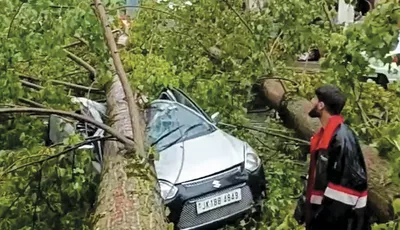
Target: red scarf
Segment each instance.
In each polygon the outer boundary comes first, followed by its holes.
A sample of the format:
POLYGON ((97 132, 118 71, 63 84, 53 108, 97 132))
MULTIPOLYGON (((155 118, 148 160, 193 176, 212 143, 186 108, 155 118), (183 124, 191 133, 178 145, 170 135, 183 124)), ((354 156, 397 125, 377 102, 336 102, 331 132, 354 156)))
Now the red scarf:
POLYGON ((336 116, 331 116, 326 127, 325 128, 320 128, 319 132, 314 135, 311 139, 310 149, 310 153, 313 155, 317 150, 323 149, 327 149, 329 146, 332 137, 338 126, 344 122, 344 118, 338 115, 334 115, 336 116))
POLYGON ((306 195, 307 199, 307 203, 310 204, 311 193, 314 187, 315 180, 316 166, 316 155, 318 151, 324 149, 328 149, 331 140, 338 126, 344 122, 343 116, 335 115, 330 118, 326 127, 321 129, 311 138, 310 149, 310 164, 308 174, 308 183, 306 195))

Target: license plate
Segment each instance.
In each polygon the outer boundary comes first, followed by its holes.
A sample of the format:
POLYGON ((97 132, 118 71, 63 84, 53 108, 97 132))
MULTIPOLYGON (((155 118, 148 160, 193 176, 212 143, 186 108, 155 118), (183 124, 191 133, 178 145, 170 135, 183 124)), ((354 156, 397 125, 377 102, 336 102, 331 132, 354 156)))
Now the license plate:
POLYGON ((200 214, 226 205, 240 201, 242 199, 241 195, 241 189, 239 188, 220 195, 204 199, 196 202, 197 215, 198 214, 200 214))

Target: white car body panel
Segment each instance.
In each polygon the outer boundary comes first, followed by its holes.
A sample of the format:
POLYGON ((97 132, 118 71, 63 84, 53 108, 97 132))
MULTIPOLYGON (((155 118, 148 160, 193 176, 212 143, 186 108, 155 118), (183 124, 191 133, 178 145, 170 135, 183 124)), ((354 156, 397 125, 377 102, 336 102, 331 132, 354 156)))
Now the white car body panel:
MULTIPOLYGON (((225 132, 217 127, 214 120, 218 116, 216 112, 211 118, 193 103, 192 108, 177 101, 169 91, 167 92, 174 100, 156 99, 151 103, 166 103, 172 106, 178 104, 192 113, 197 117, 214 128, 213 132, 179 142, 159 152, 159 157, 155 162, 155 167, 158 179, 167 181, 173 184, 177 184, 195 180, 215 174, 223 171, 245 162, 246 153, 250 152, 255 153, 248 143, 237 138, 225 132)), ((106 110, 106 104, 99 103, 83 98, 73 97, 72 101, 80 105, 82 113, 97 120, 102 123, 106 110)), ((96 144, 99 146, 95 156, 96 160, 92 162, 95 170, 100 174, 103 162, 102 149, 99 141, 95 143, 82 146, 81 149, 94 149, 96 144)), ((104 137, 104 131, 97 128, 92 137, 104 137)), ((58 125, 54 124, 49 129, 50 133, 55 132, 57 135, 60 131, 58 125)), ((52 137, 55 135, 50 135, 53 142, 63 141, 52 137)), ((60 116, 55 120, 60 123, 59 119, 63 120, 60 116)), ((73 127, 72 123, 70 130, 75 131, 73 127)), ((86 130, 80 131, 84 134, 86 130)), ((191 103, 187 100, 186 103, 191 103)))
POLYGON ((245 142, 242 141, 218 129, 217 130, 207 135, 202 136, 179 143, 176 144, 164 150, 159 153, 159 160, 155 162, 155 166, 158 178, 176 184, 193 180, 208 176, 230 168, 243 162, 244 160, 244 150, 245 142))

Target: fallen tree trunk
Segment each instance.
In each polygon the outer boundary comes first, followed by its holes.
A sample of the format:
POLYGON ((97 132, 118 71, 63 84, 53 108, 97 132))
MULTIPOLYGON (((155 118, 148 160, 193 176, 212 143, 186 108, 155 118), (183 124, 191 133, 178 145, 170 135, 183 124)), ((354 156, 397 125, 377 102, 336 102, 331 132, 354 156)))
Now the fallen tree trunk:
MULTIPOLYGON (((149 230, 162 230, 166 229, 164 217, 164 209, 161 198, 159 194, 157 180, 154 174, 154 165, 148 163, 143 164, 137 154, 127 151, 124 145, 116 141, 106 141, 104 149, 104 156, 100 186, 97 199, 96 210, 94 221, 94 230, 134 230, 138 229, 149 230)), ((125 95, 118 77, 115 75, 113 81, 107 91, 107 96, 108 114, 110 126, 125 136, 132 137, 133 135, 127 102, 125 100, 125 95)))
MULTIPOLYGON (((362 149, 368 169, 369 196, 368 203, 368 208, 372 216, 372 220, 379 223, 383 223, 393 219, 394 215, 392 204, 393 197, 400 192, 400 188, 390 183, 388 177, 390 169, 389 162, 379 157, 378 151, 376 149, 366 145, 362 145, 362 149)), ((300 137, 308 141, 314 133, 321 127, 319 120, 308 116, 308 113, 312 107, 311 101, 299 97, 295 98, 286 98, 285 91, 279 80, 271 79, 267 79, 262 84, 263 94, 269 107, 276 109, 287 127, 295 129, 300 137)))
POLYGON ((135 148, 127 148, 119 142, 113 141, 106 141, 103 154, 102 176, 99 188, 94 219, 93 230, 163 230, 167 228, 165 220, 164 208, 154 167, 154 163, 147 158, 144 143, 145 138, 144 133, 144 122, 143 115, 139 110, 139 102, 130 85, 122 64, 118 51, 108 20, 105 9, 100 0, 94 0, 96 12, 104 28, 105 37, 112 56, 112 72, 116 72, 111 82, 106 89, 107 104, 109 123, 111 127, 118 131, 124 136, 134 138, 135 148))

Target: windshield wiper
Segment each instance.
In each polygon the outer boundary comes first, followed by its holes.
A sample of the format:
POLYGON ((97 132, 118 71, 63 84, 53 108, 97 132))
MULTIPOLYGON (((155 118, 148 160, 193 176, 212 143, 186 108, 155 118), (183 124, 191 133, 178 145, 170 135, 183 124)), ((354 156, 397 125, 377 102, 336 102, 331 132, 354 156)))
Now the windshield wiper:
POLYGON ((195 128, 200 127, 198 126, 203 126, 203 125, 201 122, 200 124, 196 124, 191 126, 186 130, 182 136, 185 136, 189 131, 194 129, 195 128))
POLYGON ((155 145, 163 139, 168 136, 172 133, 178 130, 184 126, 182 125, 179 126, 165 134, 158 138, 152 145, 155 145))
POLYGON ((184 133, 178 138, 174 141, 170 143, 162 149, 166 149, 173 145, 174 145, 184 138, 190 130, 194 130, 193 129, 203 125, 204 124, 196 124, 191 126, 187 129, 186 129, 184 133))

